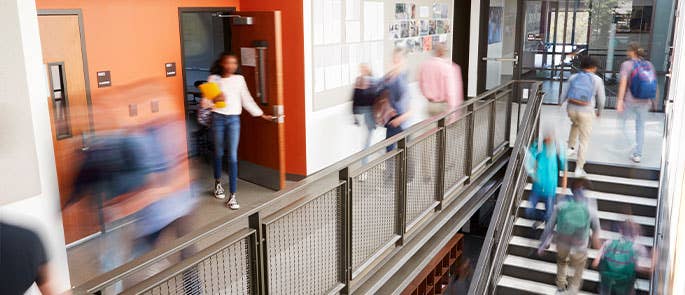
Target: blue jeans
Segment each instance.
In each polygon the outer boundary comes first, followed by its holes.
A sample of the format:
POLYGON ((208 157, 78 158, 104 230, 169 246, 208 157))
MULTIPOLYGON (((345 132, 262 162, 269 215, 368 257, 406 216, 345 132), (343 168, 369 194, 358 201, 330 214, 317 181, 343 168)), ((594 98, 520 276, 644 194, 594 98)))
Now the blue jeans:
POLYGON ((625 109, 622 120, 622 125, 624 132, 627 132, 626 126, 626 122, 629 116, 635 116, 635 127, 636 145, 632 152, 633 155, 642 156, 644 141, 645 123, 651 104, 644 103, 625 103, 625 109))
MULTIPOLYGON (((388 124, 384 127, 386 127, 386 139, 396 135, 400 133, 404 130, 401 126, 395 127, 393 127, 389 124, 388 124)), ((396 148, 396 144, 393 144, 386 147, 386 151, 389 152, 395 149, 396 148)))
POLYGON ((240 134, 240 115, 225 115, 217 113, 213 113, 212 129, 214 136, 214 178, 217 180, 221 180, 224 149, 228 148, 229 180, 229 190, 231 194, 235 193, 237 189, 238 157, 238 149, 240 134), (226 141, 226 147, 224 144, 226 141))
POLYGON ((539 221, 544 221, 546 222, 551 218, 552 210, 555 204, 555 196, 545 196, 534 191, 531 191, 529 198, 530 207, 526 208, 525 212, 526 218, 539 221), (542 212, 537 211, 536 207, 539 202, 545 202, 545 210, 542 212))

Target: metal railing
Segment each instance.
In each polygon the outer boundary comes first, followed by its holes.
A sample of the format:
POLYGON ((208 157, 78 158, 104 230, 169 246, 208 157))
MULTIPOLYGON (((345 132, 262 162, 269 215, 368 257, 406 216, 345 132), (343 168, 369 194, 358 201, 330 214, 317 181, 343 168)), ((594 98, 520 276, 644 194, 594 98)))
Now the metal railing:
POLYGON ((508 163, 506 172, 483 246, 481 250, 469 291, 470 295, 494 294, 514 224, 517 213, 518 205, 520 203, 527 180, 527 176, 525 172, 524 161, 526 150, 537 137, 539 127, 541 108, 544 93, 539 89, 527 103, 526 111, 522 118, 521 125, 508 163))
MULTIPOLYGON (((307 177, 286 190, 279 192, 269 201, 236 217, 219 220, 178 239, 172 244, 155 250, 77 287, 75 292, 85 294, 109 294, 124 290, 124 294, 292 294, 351 293, 388 254, 390 250, 400 247, 441 209, 443 204, 454 200, 496 160, 508 154, 512 120, 512 101, 523 93, 540 93, 541 83, 533 81, 512 81, 464 103, 458 110, 428 119, 397 135, 307 177), (183 250, 201 243, 212 245, 161 271, 135 281, 161 262, 172 260, 183 250), (372 158, 367 164, 362 164, 364 158, 372 158), (386 153, 386 146, 397 146, 386 153)), ((535 95, 534 104, 542 100, 535 95)), ((523 137, 530 137, 530 130, 523 137)))

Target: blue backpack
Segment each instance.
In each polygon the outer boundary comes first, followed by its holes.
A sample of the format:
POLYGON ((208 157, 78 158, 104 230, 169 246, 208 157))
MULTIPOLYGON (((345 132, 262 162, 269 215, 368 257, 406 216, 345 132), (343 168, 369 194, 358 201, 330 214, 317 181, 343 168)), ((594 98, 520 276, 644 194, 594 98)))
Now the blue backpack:
POLYGON ((593 79, 592 74, 584 71, 582 71, 575 76, 570 82, 569 89, 567 94, 567 98, 570 103, 584 106, 590 104, 595 91, 594 90, 594 83, 593 79))
POLYGON ((653 99, 656 97, 657 89, 657 81, 655 72, 649 63, 643 60, 637 60, 633 62, 633 69, 630 78, 630 91, 633 97, 637 99, 653 99))

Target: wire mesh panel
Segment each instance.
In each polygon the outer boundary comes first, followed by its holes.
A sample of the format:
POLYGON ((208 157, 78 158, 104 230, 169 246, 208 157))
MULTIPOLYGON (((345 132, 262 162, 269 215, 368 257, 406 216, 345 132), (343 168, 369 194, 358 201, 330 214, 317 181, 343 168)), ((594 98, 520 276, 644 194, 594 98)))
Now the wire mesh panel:
POLYGON ((444 191, 447 192, 465 178, 466 174, 467 143, 468 130, 467 125, 468 117, 464 117, 446 127, 445 172, 444 191))
POLYGON ((339 187, 323 194, 266 226, 267 245, 267 267, 268 289, 270 294, 325 294, 340 284, 341 236, 342 221, 341 188, 339 187))
POLYGON ((432 205, 436 202, 435 194, 437 175, 437 133, 425 138, 408 148, 407 155, 407 190, 406 213, 406 220, 407 228, 424 212, 433 208, 432 205))
POLYGON ((504 96, 499 98, 495 102, 495 115, 494 138, 494 143, 493 147, 496 149, 500 147, 506 140, 507 124, 508 116, 507 112, 509 100, 508 94, 504 96))
POLYGON ((484 106, 477 109, 474 114, 473 146, 472 159, 473 167, 475 168, 488 158, 488 139, 490 128, 490 122, 491 110, 489 104, 488 106, 484 106))
POLYGON ((169 295, 180 294, 184 295, 215 294, 251 294, 251 286, 250 277, 251 267, 249 259, 248 240, 246 238, 232 244, 192 266, 180 274, 176 275, 165 281, 159 283, 141 294, 150 295, 169 295))
POLYGON ((363 173, 352 178, 352 263, 353 271, 357 269, 381 249, 396 236, 397 222, 396 215, 398 211, 397 190, 397 182, 399 178, 396 172, 396 167, 399 163, 398 159, 401 154, 397 154, 393 157, 380 162, 363 173))

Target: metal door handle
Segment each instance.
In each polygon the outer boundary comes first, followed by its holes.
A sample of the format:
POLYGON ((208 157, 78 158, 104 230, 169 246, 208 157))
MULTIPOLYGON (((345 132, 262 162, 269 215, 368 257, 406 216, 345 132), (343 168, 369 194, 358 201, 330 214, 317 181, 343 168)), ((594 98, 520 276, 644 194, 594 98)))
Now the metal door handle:
POLYGON ((515 58, 499 58, 483 57, 482 60, 485 61, 491 61, 508 62, 512 62, 516 63, 519 61, 518 56, 513 57, 515 58))

